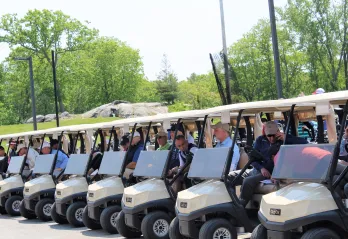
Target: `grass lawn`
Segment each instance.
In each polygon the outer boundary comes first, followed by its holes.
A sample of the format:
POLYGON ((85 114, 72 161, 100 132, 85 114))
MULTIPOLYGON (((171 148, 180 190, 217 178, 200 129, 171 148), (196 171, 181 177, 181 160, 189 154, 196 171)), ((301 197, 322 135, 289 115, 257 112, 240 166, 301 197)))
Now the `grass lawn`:
MULTIPOLYGON (((106 118, 100 118, 102 117, 99 118, 80 118, 66 119, 60 120, 60 126, 78 125, 81 124, 89 124, 113 121, 119 119, 110 117, 106 118)), ((0 135, 4 135, 8 134, 24 132, 33 130, 33 124, 19 124, 17 125, 10 125, 0 126, 0 135)), ((52 128, 56 127, 56 121, 51 121, 53 122, 38 123, 38 130, 52 128)))

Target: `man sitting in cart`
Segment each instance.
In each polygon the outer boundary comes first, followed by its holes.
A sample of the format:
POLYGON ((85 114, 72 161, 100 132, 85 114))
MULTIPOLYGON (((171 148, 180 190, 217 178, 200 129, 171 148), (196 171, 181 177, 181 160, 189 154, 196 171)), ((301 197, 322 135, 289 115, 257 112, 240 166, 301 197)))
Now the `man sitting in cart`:
MULTIPOLYGON (((220 122, 212 126, 212 129, 214 129, 214 134, 217 140, 219 141, 215 147, 215 148, 232 147, 232 142, 233 142, 230 136, 230 129, 229 124, 224 124, 220 122)), ((240 154, 239 148, 236 143, 234 146, 234 152, 230 169, 230 171, 234 171, 237 170, 238 162, 239 164, 240 154)))
MULTIPOLYGON (((60 150, 58 152, 57 159, 55 167, 55 170, 60 171, 64 170, 67 164, 69 159, 67 155, 60 150)), ((41 151, 43 155, 44 154, 56 154, 57 150, 52 148, 52 151, 51 148, 52 142, 51 144, 47 142, 43 142, 41 151)))
MULTIPOLYGON (((261 181, 266 179, 270 179, 273 171, 274 165, 273 158, 277 153, 280 147, 283 143, 284 137, 284 133, 280 132, 277 124, 273 121, 269 121, 265 124, 264 129, 265 135, 259 136, 256 140, 254 144, 254 149, 260 152, 264 159, 263 163, 256 162, 252 163, 253 169, 246 177, 243 181, 241 189, 240 200, 245 207, 251 199, 254 193, 254 191, 261 181)), ((308 143, 306 139, 289 135, 287 135, 286 140, 286 144, 306 144, 308 143)))
POLYGON ((127 162, 131 162, 125 167, 128 169, 135 169, 139 156, 144 147, 144 143, 141 139, 140 133, 136 131, 135 130, 133 137, 130 148, 127 155, 127 162))
POLYGON ((30 169, 30 170, 34 168, 35 166, 35 162, 38 155, 39 155, 38 152, 33 149, 33 148, 25 146, 25 144, 21 144, 17 146, 17 155, 19 156, 23 156, 27 155, 27 157, 25 165, 25 169, 30 169))
POLYGON ((168 142, 167 134, 164 132, 159 132, 157 135, 157 143, 159 144, 159 148, 156 150, 169 150, 170 146, 171 146, 168 142))
POLYGON ((2 173, 6 173, 8 166, 8 156, 6 154, 5 150, 3 146, 0 146, 0 174, 2 173))

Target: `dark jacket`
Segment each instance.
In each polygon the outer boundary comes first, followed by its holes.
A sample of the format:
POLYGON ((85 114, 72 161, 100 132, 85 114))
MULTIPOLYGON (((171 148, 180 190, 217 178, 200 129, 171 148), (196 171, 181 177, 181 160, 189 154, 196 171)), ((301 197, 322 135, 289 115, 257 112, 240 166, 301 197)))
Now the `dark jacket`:
MULTIPOLYGON (((267 169, 271 174, 272 172, 274 167, 274 163, 272 159, 272 156, 276 154, 273 150, 274 146, 279 148, 283 143, 283 141, 278 141, 274 144, 272 145, 269 141, 266 136, 259 136, 256 140, 254 144, 254 149, 258 150, 264 157, 265 159, 266 160, 261 163, 257 162, 252 162, 252 166, 259 171, 263 168, 267 169)), ((286 144, 306 144, 308 143, 306 139, 289 135, 287 135, 286 144)))
POLYGON ((126 162, 128 163, 133 162, 137 162, 141 151, 142 151, 144 147, 144 143, 140 142, 138 144, 131 146, 130 147, 129 152, 128 150, 126 162))

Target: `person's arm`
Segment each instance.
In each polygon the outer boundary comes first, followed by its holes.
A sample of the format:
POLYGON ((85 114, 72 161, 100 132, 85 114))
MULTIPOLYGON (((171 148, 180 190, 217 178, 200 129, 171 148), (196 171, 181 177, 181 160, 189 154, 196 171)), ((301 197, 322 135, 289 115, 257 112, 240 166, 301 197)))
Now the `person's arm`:
POLYGON ((66 168, 69 158, 64 154, 62 152, 59 158, 62 160, 59 160, 60 162, 58 166, 58 162, 57 160, 56 170, 60 171, 66 168))
MULTIPOLYGON (((254 149, 260 152, 261 150, 261 144, 262 136, 261 136, 257 138, 254 145, 254 149)), ((259 171, 263 168, 261 164, 258 162, 253 162, 251 165, 256 169, 259 171)))
POLYGON ((136 165, 136 162, 130 162, 126 167, 126 168, 131 169, 135 169, 136 165))
POLYGON ((235 171, 237 169, 240 158, 240 151, 238 146, 236 145, 234 145, 234 153, 232 159, 231 168, 230 166, 230 171, 235 171))
POLYGON ((343 136, 341 141, 340 148, 340 155, 344 155, 346 153, 345 150, 345 146, 346 142, 345 141, 345 137, 343 136))

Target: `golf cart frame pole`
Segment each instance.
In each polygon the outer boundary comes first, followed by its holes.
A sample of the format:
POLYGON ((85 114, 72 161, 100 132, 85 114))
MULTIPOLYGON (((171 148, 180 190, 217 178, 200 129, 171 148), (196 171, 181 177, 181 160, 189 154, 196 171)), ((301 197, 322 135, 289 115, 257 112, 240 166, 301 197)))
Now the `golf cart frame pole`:
POLYGON ((79 131, 78 131, 75 138, 74 146, 72 150, 72 154, 75 154, 77 145, 77 142, 79 138, 79 131))
MULTIPOLYGON (((29 153, 25 154, 23 162, 20 169, 20 175, 22 175, 25 165, 27 158, 28 154, 29 153)), ((32 141, 32 137, 33 137, 31 134, 29 141, 28 147, 27 147, 28 149, 28 153, 31 146, 32 146, 30 142, 32 141)), ((25 181, 24 179, 23 181, 25 181)))
POLYGON ((323 117, 320 115, 319 115, 315 118, 317 118, 318 127, 317 128, 317 143, 319 144, 323 144, 324 142, 324 128, 323 117))
POLYGON ((112 128, 109 132, 110 134, 108 144, 107 151, 109 151, 110 150, 112 137, 113 136, 114 126, 112 126, 112 128))
MULTIPOLYGON (((42 138, 42 141, 40 145, 39 153, 41 156, 42 152, 42 148, 46 135, 46 134, 45 132, 42 138)), ((52 147, 51 150, 52 152, 52 147)))
MULTIPOLYGON (((58 138, 58 148, 55 154, 52 166, 50 170, 49 175, 51 175, 53 181, 56 182, 56 178, 55 180, 54 175, 53 173, 55 169, 56 164, 58 157, 59 149, 62 144, 62 139, 64 132, 63 130, 58 138)), ((63 169, 62 172, 64 171, 63 169)), ((40 150, 41 152, 41 149, 40 150)))
POLYGON ((252 131, 250 120, 250 117, 248 116, 243 116, 244 120, 246 124, 247 136, 247 141, 246 145, 251 146, 252 146, 253 142, 252 131))
POLYGON ((152 122, 151 120, 147 128, 146 138, 145 136, 143 151, 146 151, 146 144, 149 138, 150 131, 151 129, 152 122))
POLYGON ((291 107, 288 117, 287 117, 288 119, 286 123, 286 127, 285 129, 284 136, 283 145, 287 144, 286 143, 286 140, 288 135, 291 123, 291 122, 293 119, 294 110, 296 105, 297 104, 293 104, 291 107))
POLYGON ((198 147, 201 148, 203 147, 204 136, 206 125, 207 120, 208 116, 207 114, 204 118, 203 125, 203 126, 200 133, 198 143, 198 147))
POLYGON ((81 152, 81 153, 85 153, 86 152, 85 143, 83 136, 84 135, 80 132, 79 131, 78 136, 80 138, 81 146, 80 144, 81 152))
POLYGON ((95 149, 96 143, 98 139, 98 137, 101 133, 102 136, 102 131, 103 130, 99 129, 94 133, 94 136, 95 140, 94 140, 91 152, 90 151, 88 162, 86 167, 84 171, 83 177, 85 177, 87 182, 90 181, 87 178, 87 173, 91 162, 93 157, 93 152, 95 149))
POLYGON ((11 143, 13 139, 14 138, 10 138, 9 142, 9 146, 8 146, 6 155, 8 155, 9 154, 10 146, 11 143))
MULTIPOLYGON (((135 123, 132 129, 132 131, 130 141, 130 145, 127 150, 125 154, 121 169, 121 172, 119 176, 120 177, 122 178, 126 168, 126 165, 130 162, 126 162, 127 158, 128 155, 131 147, 132 147, 131 142, 132 142, 135 131, 136 131, 137 123, 135 123)), ((126 184, 124 180, 122 180, 123 185, 126 187, 126 184)))

